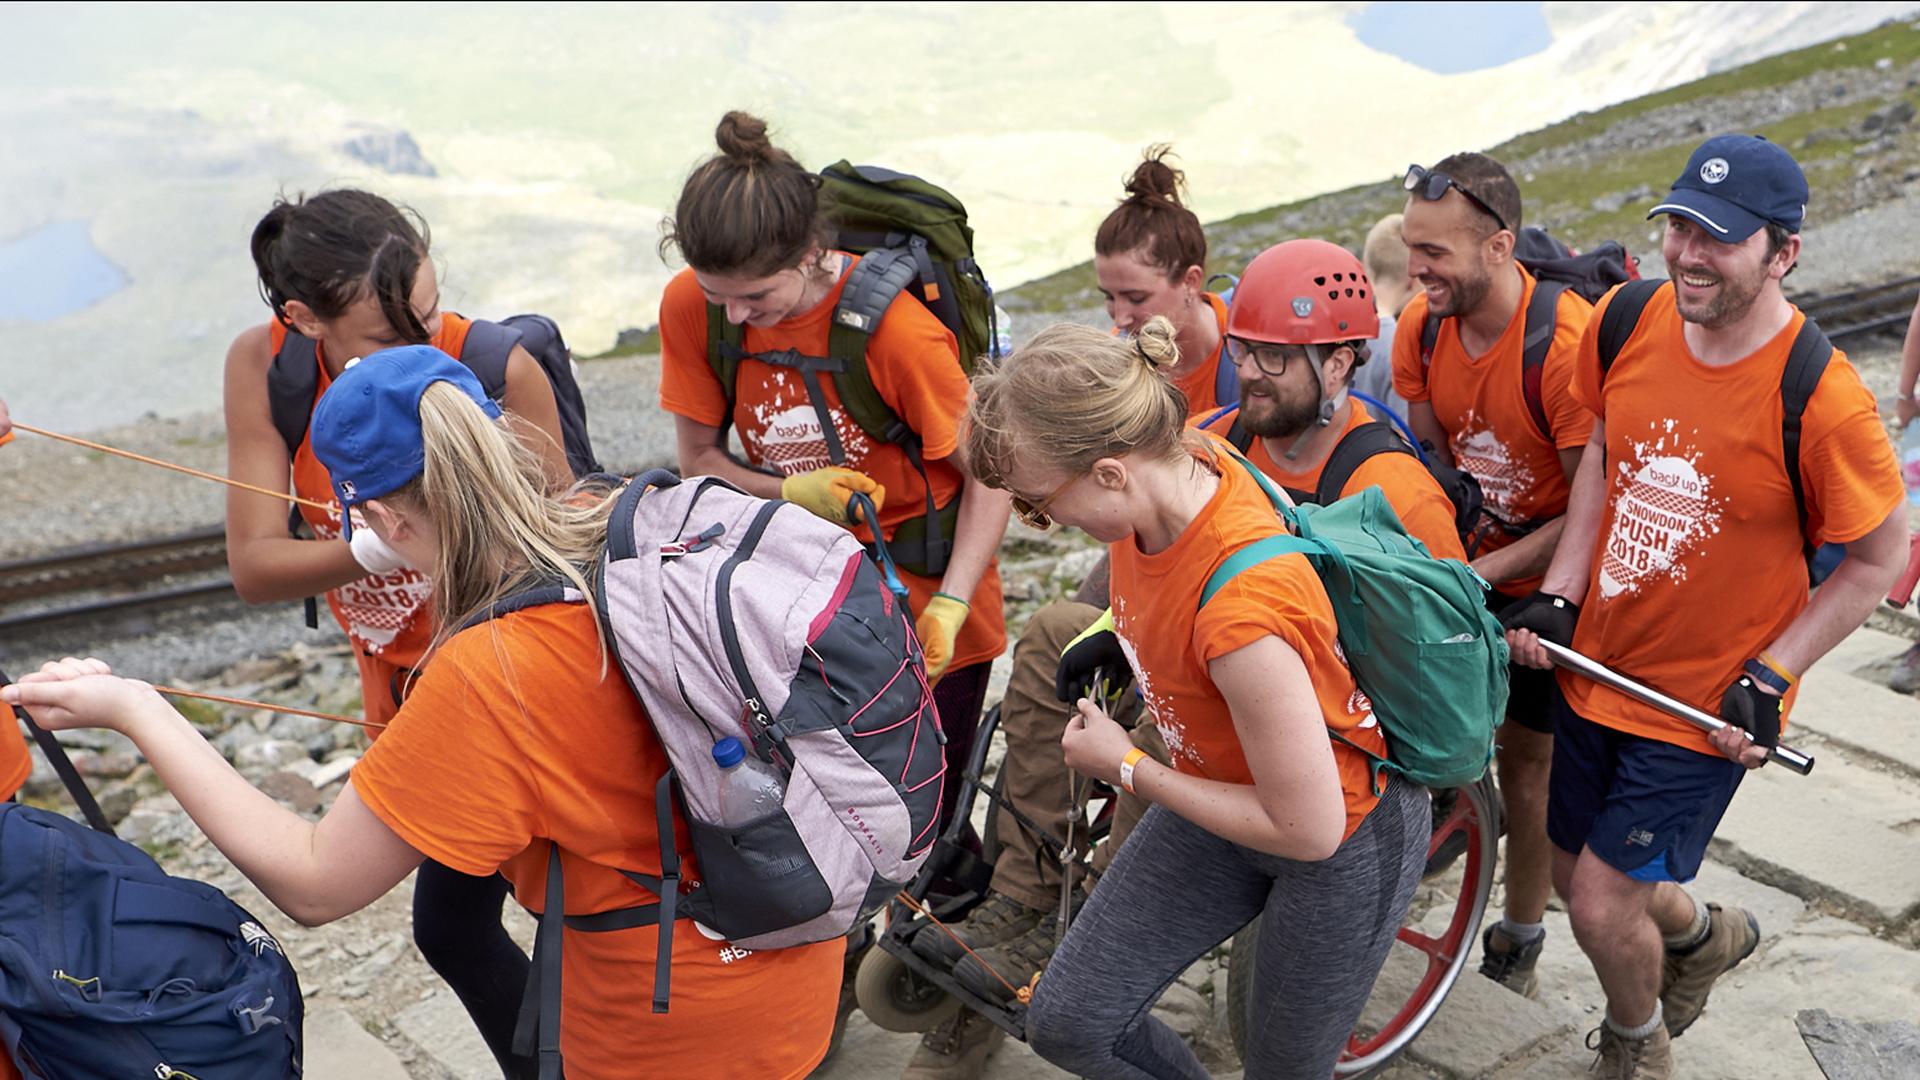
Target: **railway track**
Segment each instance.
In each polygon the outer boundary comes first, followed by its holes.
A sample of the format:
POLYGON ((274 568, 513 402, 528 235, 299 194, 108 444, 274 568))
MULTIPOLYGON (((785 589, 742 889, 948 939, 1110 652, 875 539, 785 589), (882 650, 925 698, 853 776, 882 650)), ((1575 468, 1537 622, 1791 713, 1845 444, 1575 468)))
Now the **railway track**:
POLYGON ((1831 341, 1874 333, 1900 334, 1908 324, 1920 293, 1920 274, 1829 294, 1794 297, 1794 301, 1810 317, 1816 319, 1831 341))
POLYGON ((30 558, 0 562, 0 635, 11 636, 64 624, 112 621, 134 615, 151 618, 167 612, 240 602, 225 571, 226 552, 223 528, 213 526, 179 535, 127 543, 93 544, 30 558))

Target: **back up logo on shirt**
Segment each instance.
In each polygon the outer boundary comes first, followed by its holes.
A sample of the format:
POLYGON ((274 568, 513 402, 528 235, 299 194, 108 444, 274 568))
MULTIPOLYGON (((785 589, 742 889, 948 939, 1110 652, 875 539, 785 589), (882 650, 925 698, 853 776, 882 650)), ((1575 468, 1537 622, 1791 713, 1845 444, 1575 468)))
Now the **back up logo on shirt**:
POLYGON ((1470 417, 1452 443, 1457 467, 1471 474, 1480 485, 1485 502, 1500 518, 1511 521, 1520 517, 1515 508, 1519 500, 1535 488, 1535 479, 1530 468, 1489 428, 1483 427, 1476 431, 1474 418, 1470 417))
POLYGON ((1633 443, 1632 458, 1642 464, 1617 463, 1617 475, 1624 479, 1624 487, 1615 498, 1598 581, 1603 599, 1637 592, 1643 583, 1658 578, 1682 582, 1686 576, 1684 557, 1701 538, 1719 532, 1721 512, 1711 495, 1712 477, 1698 468, 1698 453, 1680 453, 1671 434, 1650 444, 1633 443))
MULTIPOLYGON (((786 406, 776 402, 753 409, 758 430, 741 432, 758 462, 778 470, 785 475, 797 475, 833 464, 817 411, 810 402, 786 406)), ((842 410, 830 410, 836 432, 846 453, 848 468, 859 468, 871 444, 862 430, 847 420, 842 410)))

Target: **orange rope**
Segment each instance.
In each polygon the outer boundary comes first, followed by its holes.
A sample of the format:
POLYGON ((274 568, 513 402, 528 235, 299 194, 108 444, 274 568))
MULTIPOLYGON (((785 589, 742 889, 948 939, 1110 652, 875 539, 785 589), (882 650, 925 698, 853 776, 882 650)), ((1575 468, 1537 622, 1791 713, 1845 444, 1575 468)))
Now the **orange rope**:
POLYGON ((164 461, 71 436, 40 429, 23 423, 14 422, 14 428, 44 437, 167 469, 316 509, 331 515, 334 511, 332 505, 306 499, 288 493, 275 491, 216 474, 164 461))
POLYGON ((283 705, 266 703, 163 686, 154 686, 155 690, 164 695, 190 698, 217 703, 257 709, 354 725, 374 729, 385 729, 386 724, 283 705))
POLYGON ((923 916, 955 942, 966 954, 974 959, 1010 992, 1023 1005, 1030 1004, 1034 987, 1039 979, 1039 974, 1025 987, 1016 987, 989 964, 951 929, 934 915, 931 910, 902 890, 896 897, 915 913, 923 916))

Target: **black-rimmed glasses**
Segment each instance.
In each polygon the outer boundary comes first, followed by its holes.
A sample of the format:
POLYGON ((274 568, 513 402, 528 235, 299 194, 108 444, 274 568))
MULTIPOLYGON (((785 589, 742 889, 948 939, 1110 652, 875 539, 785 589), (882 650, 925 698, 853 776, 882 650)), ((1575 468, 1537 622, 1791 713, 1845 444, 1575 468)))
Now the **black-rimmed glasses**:
POLYGON ((1512 231, 1502 216, 1478 196, 1447 173, 1431 171, 1420 165, 1414 164, 1409 166, 1403 181, 1403 190, 1418 194, 1427 201, 1438 201, 1443 198, 1449 188, 1458 192, 1480 209, 1494 219, 1501 230, 1512 231))
POLYGON ((1250 355, 1255 365, 1262 373, 1271 377, 1279 377, 1285 375, 1289 357, 1300 347, 1261 342, 1230 336, 1226 338, 1228 358, 1237 364, 1250 355))

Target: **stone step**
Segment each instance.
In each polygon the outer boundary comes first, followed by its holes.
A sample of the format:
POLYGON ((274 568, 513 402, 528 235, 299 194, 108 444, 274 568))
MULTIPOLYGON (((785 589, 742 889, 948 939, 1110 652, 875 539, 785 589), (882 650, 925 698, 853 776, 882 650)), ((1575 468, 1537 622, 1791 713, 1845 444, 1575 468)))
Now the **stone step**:
MULTIPOLYGON (((1710 847, 1715 858, 1805 899, 1833 902, 1854 917, 1879 926, 1906 922, 1920 902, 1920 779, 1848 754, 1841 745, 1802 731, 1796 744, 1819 759, 1812 773, 1803 777, 1776 766, 1760 769, 1746 777, 1710 847)), ((1809 727, 1831 721, 1810 718, 1809 727)))
POLYGON ((306 1080, 410 1080, 409 1074, 399 1058, 378 1039, 364 1029, 354 1017, 342 1009, 323 1006, 308 1013, 305 1017, 303 1074, 306 1080))
POLYGON ((1853 632, 1807 672, 1789 725, 1789 742, 1797 740, 1794 732, 1812 731, 1838 743, 1878 757, 1920 776, 1920 699, 1888 689, 1885 680, 1894 660, 1912 644, 1907 640, 1867 627, 1853 632))

